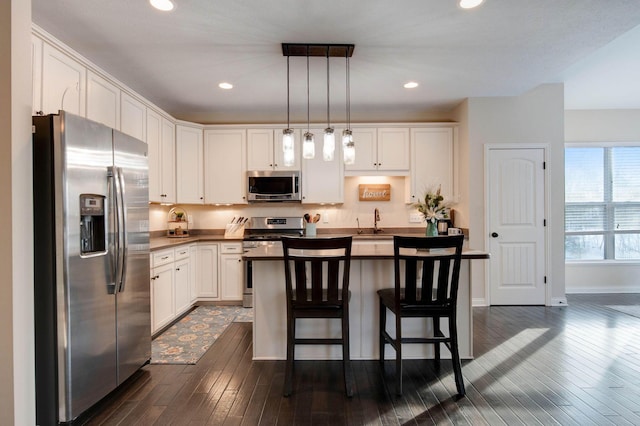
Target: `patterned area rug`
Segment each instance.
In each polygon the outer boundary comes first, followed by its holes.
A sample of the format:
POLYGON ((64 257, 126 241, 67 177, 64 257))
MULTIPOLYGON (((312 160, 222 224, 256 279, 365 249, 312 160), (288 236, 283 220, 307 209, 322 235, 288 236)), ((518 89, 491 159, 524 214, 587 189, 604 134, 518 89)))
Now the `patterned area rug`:
POLYGON ((253 322, 253 309, 239 306, 206 306, 199 306, 159 336, 152 341, 152 357, 151 364, 195 364, 206 351, 221 334, 231 322, 253 322))
POLYGON ((607 305, 607 309, 608 308, 636 317, 640 318, 640 305, 607 305))

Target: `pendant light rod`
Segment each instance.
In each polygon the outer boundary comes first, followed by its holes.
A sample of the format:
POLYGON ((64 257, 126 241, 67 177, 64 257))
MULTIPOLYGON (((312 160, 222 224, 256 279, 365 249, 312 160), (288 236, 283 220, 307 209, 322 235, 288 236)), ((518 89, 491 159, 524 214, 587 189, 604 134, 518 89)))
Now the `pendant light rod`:
POLYGON ((327 127, 329 128, 331 127, 330 122, 330 72, 329 55, 327 51, 327 58, 326 56, 327 62, 327 127))
POLYGON ((287 56, 287 129, 291 128, 290 127, 290 58, 291 57, 287 56))
POLYGON ((310 124, 310 88, 309 67, 309 56, 306 57, 307 65, 307 132, 309 132, 310 124))
POLYGON ((346 59, 346 97, 347 119, 347 128, 350 129, 350 70, 349 57, 347 54, 346 59))

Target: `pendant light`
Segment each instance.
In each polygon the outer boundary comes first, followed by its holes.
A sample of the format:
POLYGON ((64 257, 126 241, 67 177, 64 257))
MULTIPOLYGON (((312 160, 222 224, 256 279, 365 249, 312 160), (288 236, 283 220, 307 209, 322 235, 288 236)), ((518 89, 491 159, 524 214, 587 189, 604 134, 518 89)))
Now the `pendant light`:
POLYGON ((327 127, 324 131, 323 152, 323 157, 324 161, 333 161, 334 157, 335 147, 335 137, 334 130, 331 126, 330 121, 330 74, 329 55, 329 51, 327 48, 327 57, 326 55, 327 63, 327 127))
POLYGON ((307 51, 306 60, 307 58, 307 132, 305 132, 303 142, 303 159, 313 159, 315 156, 315 148, 314 135, 310 131, 310 95, 309 72, 309 56, 307 51))
POLYGON ((349 55, 348 49, 347 48, 346 59, 346 109, 347 127, 342 133, 343 156, 344 164, 351 165, 355 163, 355 145, 353 140, 352 131, 350 127, 350 78, 349 55))
POLYGON ((287 128, 283 130, 283 135, 282 142, 284 166, 289 167, 293 166, 295 162, 295 153, 294 148, 295 138, 293 129, 290 126, 290 69, 289 58, 287 55, 287 128))

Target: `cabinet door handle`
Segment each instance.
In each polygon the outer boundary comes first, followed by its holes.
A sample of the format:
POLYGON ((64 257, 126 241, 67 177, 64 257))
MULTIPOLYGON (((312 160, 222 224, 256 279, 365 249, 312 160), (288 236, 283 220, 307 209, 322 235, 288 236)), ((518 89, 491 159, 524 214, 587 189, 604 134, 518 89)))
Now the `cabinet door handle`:
POLYGON ((176 268, 176 271, 180 271, 180 268, 176 268))

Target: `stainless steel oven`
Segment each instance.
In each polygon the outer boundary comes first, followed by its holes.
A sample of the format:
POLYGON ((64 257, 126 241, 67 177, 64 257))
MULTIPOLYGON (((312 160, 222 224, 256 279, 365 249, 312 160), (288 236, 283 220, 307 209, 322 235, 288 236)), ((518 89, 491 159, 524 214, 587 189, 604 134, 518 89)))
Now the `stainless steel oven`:
MULTIPOLYGON (((245 236, 243 242, 243 251, 266 245, 275 245, 280 244, 280 240, 282 236, 302 236, 304 230, 303 219, 300 217, 252 217, 245 231, 245 236)), ((245 261, 245 279, 243 289, 243 307, 253 307, 253 288, 255 280, 253 274, 253 265, 252 261, 245 261)))

